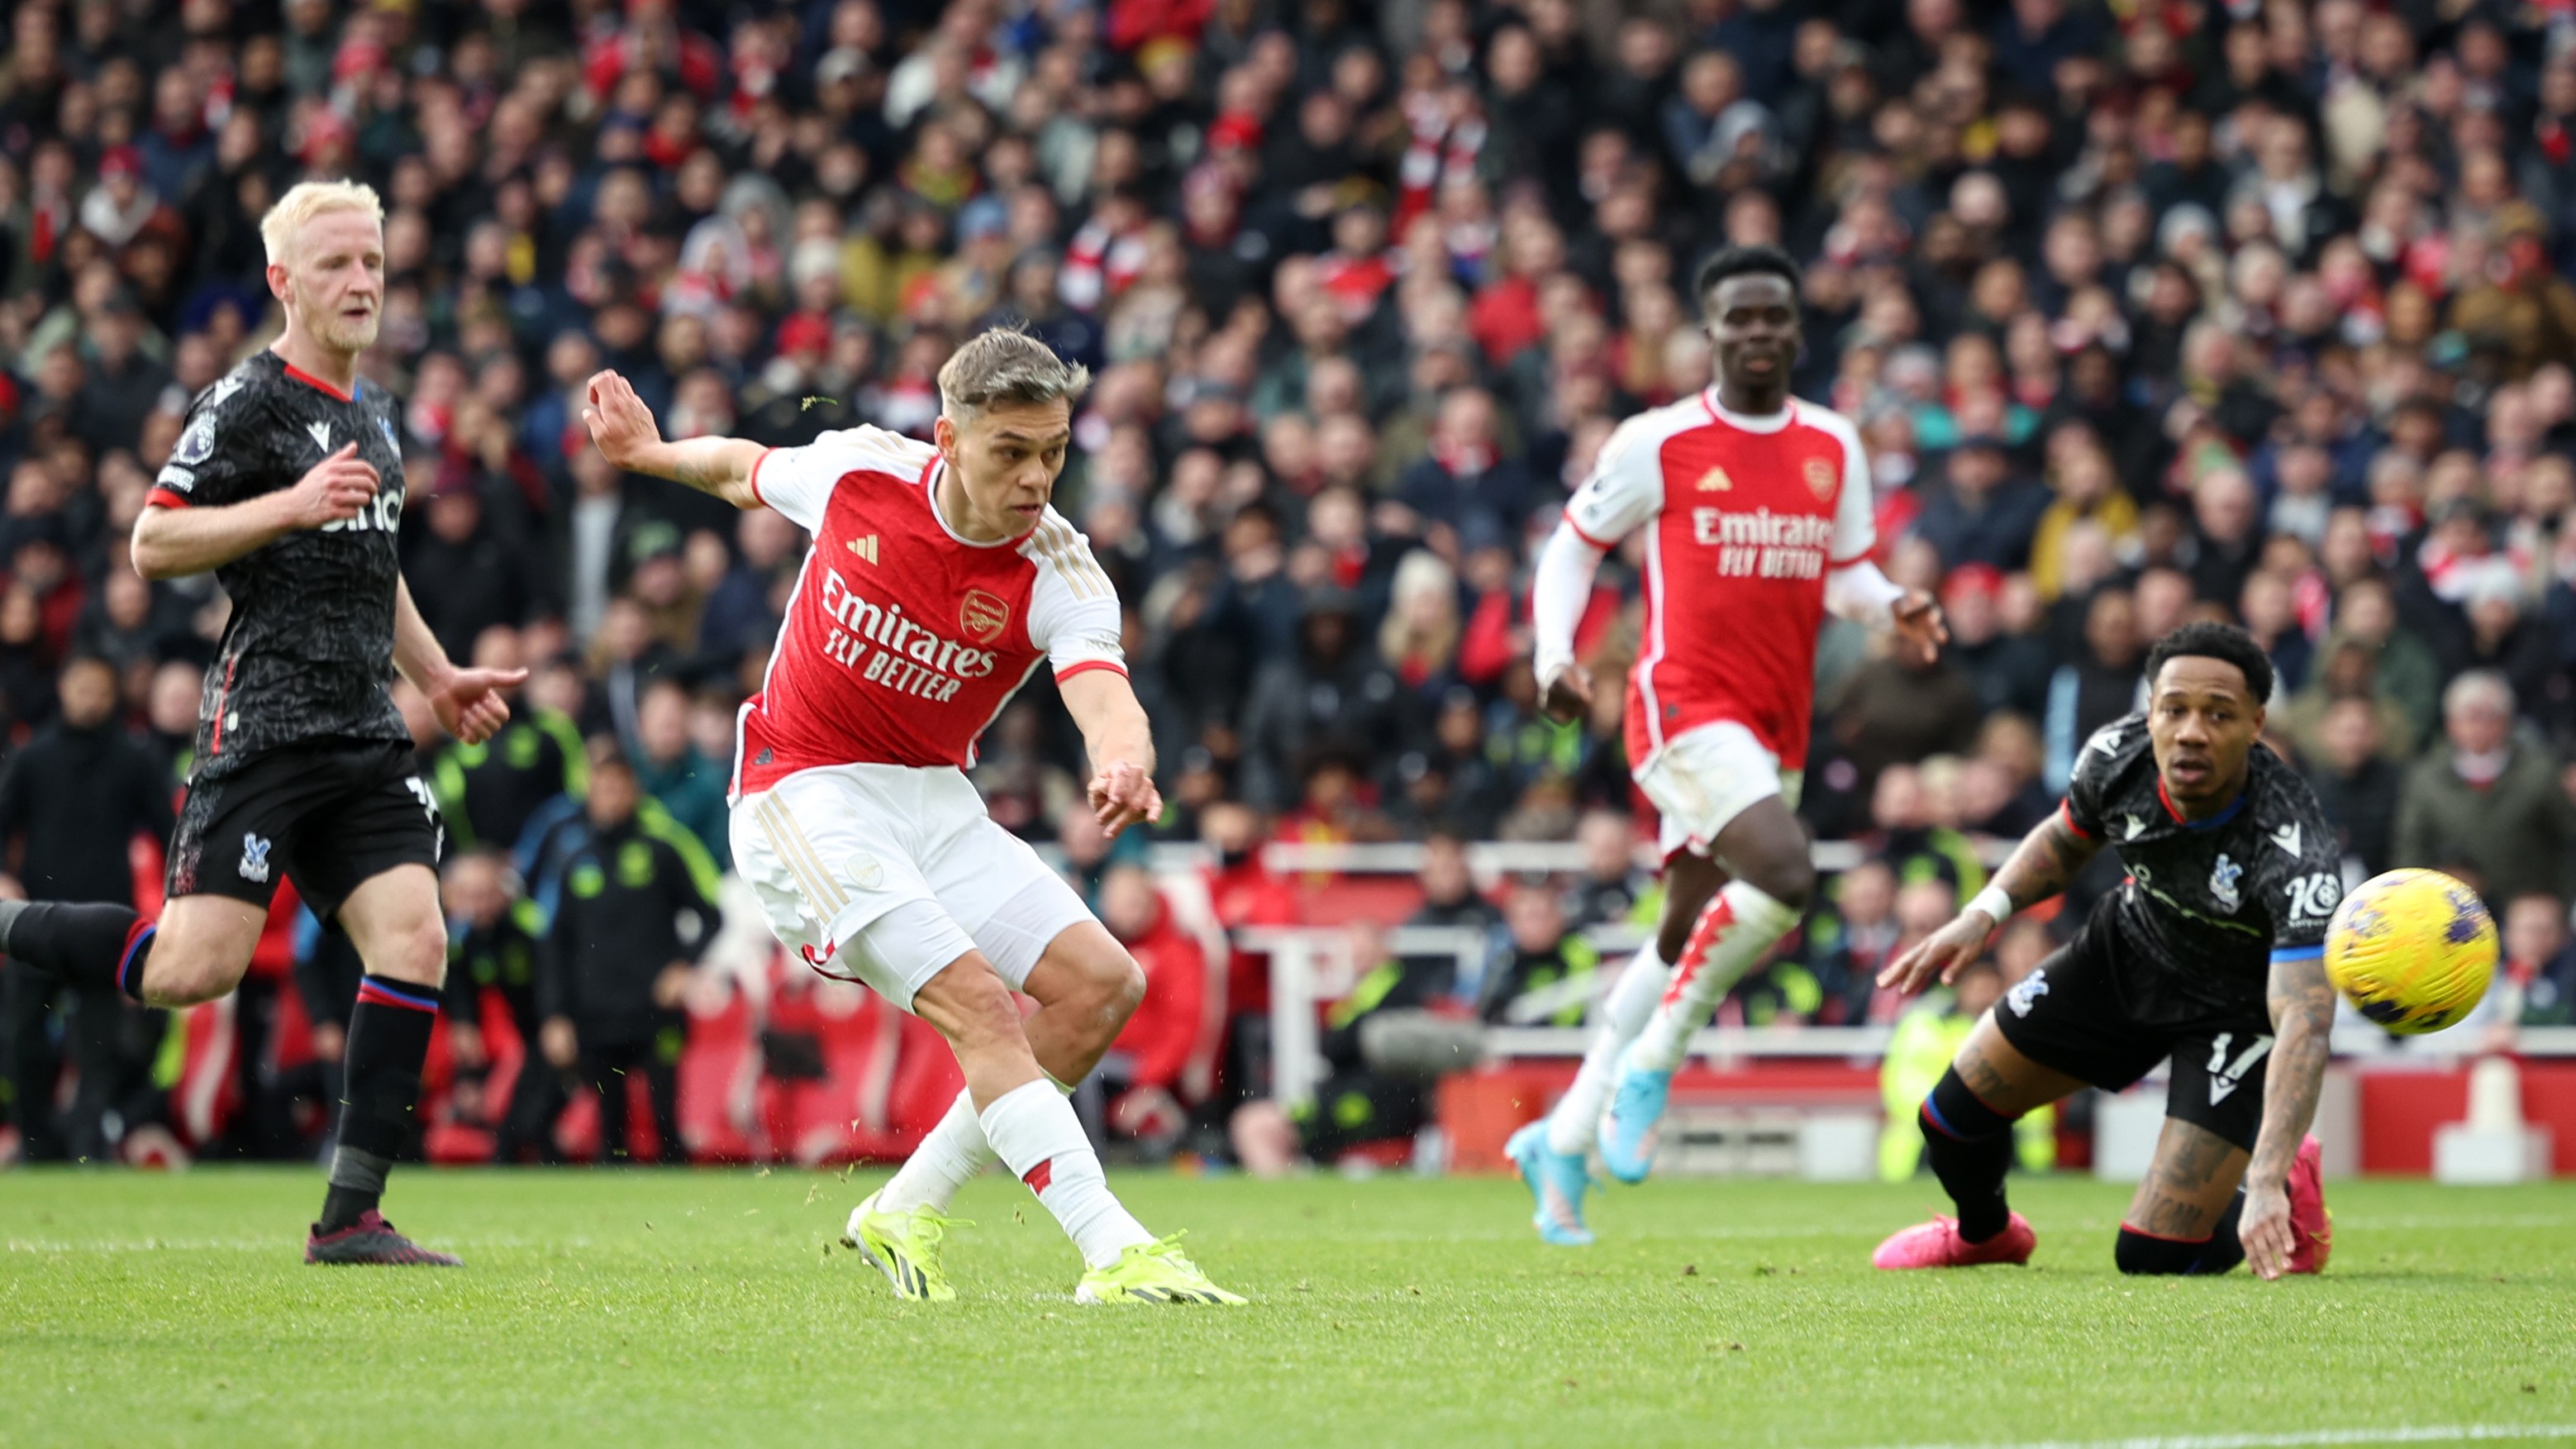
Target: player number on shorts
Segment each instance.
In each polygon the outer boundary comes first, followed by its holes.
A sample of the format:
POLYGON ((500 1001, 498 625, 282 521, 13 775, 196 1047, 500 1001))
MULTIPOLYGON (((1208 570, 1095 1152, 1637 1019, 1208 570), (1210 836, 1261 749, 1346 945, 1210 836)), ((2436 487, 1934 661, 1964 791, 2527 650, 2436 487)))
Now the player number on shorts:
POLYGON ((2341 883, 2336 875, 2329 873, 2319 873, 2291 879, 2284 886, 2289 898, 2289 915, 2295 919, 2311 919, 2329 917, 2340 899, 2341 883))

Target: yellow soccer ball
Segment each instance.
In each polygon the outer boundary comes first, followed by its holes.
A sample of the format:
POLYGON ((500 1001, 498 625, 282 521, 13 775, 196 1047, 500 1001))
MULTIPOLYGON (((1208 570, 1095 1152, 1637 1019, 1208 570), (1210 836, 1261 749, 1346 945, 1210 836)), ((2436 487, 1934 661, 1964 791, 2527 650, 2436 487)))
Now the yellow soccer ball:
POLYGON ((2331 982, 2364 1016, 2394 1034, 2416 1034, 2440 1030, 2464 1018, 2484 996, 2493 976, 2499 952, 2497 927, 2477 894, 2455 878, 2430 869, 2399 869, 2376 876, 2342 899, 2330 920, 2322 963, 2331 982))

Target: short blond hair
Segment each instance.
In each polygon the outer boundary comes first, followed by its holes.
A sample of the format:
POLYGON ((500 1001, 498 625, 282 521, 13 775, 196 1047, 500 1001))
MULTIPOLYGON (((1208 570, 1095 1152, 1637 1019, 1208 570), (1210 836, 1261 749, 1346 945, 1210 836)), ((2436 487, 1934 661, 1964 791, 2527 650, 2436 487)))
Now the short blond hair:
POLYGON ((290 188, 264 215, 259 225, 269 265, 285 263, 293 241, 304 225, 318 216, 335 211, 362 211, 381 225, 386 213, 375 189, 363 183, 344 181, 303 181, 290 188))

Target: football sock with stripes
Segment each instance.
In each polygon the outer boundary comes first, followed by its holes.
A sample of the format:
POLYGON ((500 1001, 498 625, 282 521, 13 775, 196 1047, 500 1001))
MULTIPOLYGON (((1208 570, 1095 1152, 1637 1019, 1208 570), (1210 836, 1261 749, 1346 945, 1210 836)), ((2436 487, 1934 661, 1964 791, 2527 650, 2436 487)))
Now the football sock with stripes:
POLYGON ((0 953, 77 987, 118 990, 139 1001, 142 972, 155 932, 154 924, 126 906, 107 903, 0 902, 0 953))
POLYGON ((1926 1158, 1957 1209, 1958 1232, 1969 1243, 1985 1242, 2003 1231, 2010 1221, 2004 1182, 2015 1151, 2011 1120, 1994 1111, 1969 1090, 1953 1068, 1947 1069, 1917 1114, 1926 1145, 1926 1158))
POLYGON ((348 1028, 343 1059, 344 1082, 339 1127, 319 1229, 326 1234, 351 1225, 380 1202, 390 1165, 405 1151, 415 1128, 422 1070, 438 1008, 436 989, 372 974, 364 974, 348 1028))
POLYGON ((1154 1240, 1108 1189, 1101 1165, 1068 1100, 1044 1077, 1003 1094, 980 1113, 979 1121, 992 1150, 1032 1191, 1057 1220, 1091 1268, 1103 1268, 1117 1262, 1125 1248, 1154 1240))
POLYGON ((1550 1114, 1547 1137, 1550 1150, 1567 1154, 1583 1154, 1593 1147, 1606 1099, 1615 1081, 1620 1054, 1643 1029, 1666 990, 1672 967, 1659 956, 1656 940, 1651 939, 1639 949, 1597 1008, 1595 1028, 1576 1078, 1550 1114))
MULTIPOLYGON (((958 1190, 996 1160, 968 1091, 962 1089, 952 1105, 876 1197, 879 1211, 900 1212, 923 1206, 945 1213, 958 1190)), ((1075 1090, 1049 1074, 1045 1079, 1068 1098, 1075 1090)))
POLYGON ((1687 1054, 1691 1037, 1705 1025, 1724 996, 1798 921, 1799 912, 1739 878, 1724 886, 1697 920, 1664 997, 1638 1037, 1632 1052, 1634 1063, 1651 1071, 1675 1070, 1687 1054))

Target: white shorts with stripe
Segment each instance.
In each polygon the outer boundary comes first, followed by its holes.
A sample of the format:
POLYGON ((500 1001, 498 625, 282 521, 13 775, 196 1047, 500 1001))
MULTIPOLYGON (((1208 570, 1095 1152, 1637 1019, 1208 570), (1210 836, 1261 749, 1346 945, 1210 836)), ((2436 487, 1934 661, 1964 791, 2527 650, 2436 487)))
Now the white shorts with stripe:
POLYGON ((733 804, 729 831, 737 870, 755 888, 775 937, 820 973, 863 983, 907 1011, 919 987, 969 949, 981 950, 1007 984, 1019 990, 1049 943, 1067 927, 1093 918, 1080 897, 1022 841, 992 821, 979 794, 959 769, 854 764, 801 770, 733 804))
POLYGON ((1694 728, 1671 739, 1632 774, 1637 784, 1660 813, 1660 848, 1667 858, 1685 849, 1707 857, 1718 834, 1751 804, 1778 794, 1793 811, 1797 807, 1803 771, 1782 771, 1778 757, 1740 723, 1721 721, 1694 728))

